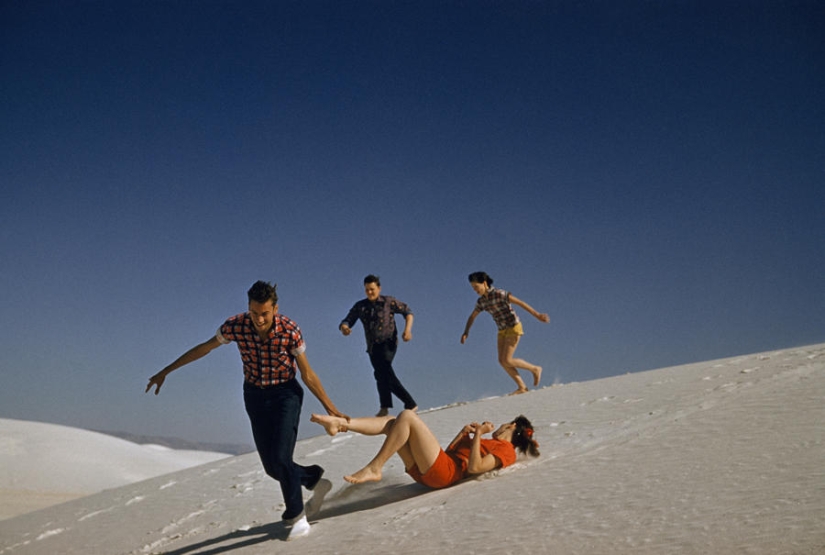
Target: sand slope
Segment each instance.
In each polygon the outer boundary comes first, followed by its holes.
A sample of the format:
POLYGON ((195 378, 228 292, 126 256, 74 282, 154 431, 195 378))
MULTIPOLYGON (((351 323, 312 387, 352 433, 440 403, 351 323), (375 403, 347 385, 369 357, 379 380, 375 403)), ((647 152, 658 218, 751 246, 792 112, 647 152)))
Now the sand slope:
POLYGON ((277 520, 282 509, 277 486, 262 473, 256 454, 229 458, 0 522, 0 553, 40 554, 349 553, 444 553, 448 552, 598 554, 630 553, 743 554, 817 554, 825 552, 825 432, 825 344, 738 357, 543 389, 520 396, 489 399, 422 414, 444 443, 466 422, 485 419, 498 423, 523 412, 534 421, 543 456, 445 490, 430 491, 411 482, 395 458, 386 468, 382 483, 349 487, 339 477, 360 467, 372 456, 380 440, 349 434, 316 437, 299 442, 297 459, 324 465, 335 486, 309 537, 284 543, 286 531, 277 520))
POLYGON ((227 457, 221 453, 174 450, 154 445, 140 445, 103 434, 59 425, 0 418, 0 518, 5 518, 65 501, 143 480, 227 457))

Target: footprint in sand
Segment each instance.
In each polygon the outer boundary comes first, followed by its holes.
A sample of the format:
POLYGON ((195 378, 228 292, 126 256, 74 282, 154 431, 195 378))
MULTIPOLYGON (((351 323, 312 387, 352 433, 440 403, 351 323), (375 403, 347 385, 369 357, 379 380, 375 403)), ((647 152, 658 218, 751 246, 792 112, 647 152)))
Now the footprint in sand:
POLYGON ((239 491, 239 495, 247 493, 254 490, 254 482, 244 482, 246 483, 234 484, 231 489, 235 489, 239 491))
POLYGON ((56 529, 50 530, 42 533, 37 537, 35 541, 39 541, 47 538, 55 536, 62 533, 67 530, 64 528, 58 528, 56 529))
POLYGON ((77 522, 82 522, 86 520, 111 511, 116 508, 113 506, 108 508, 92 512, 85 515, 79 518, 77 522))
POLYGON ((162 529, 161 532, 162 534, 166 534, 171 532, 187 522, 191 520, 200 516, 206 512, 205 510, 198 510, 187 515, 171 523, 162 529))

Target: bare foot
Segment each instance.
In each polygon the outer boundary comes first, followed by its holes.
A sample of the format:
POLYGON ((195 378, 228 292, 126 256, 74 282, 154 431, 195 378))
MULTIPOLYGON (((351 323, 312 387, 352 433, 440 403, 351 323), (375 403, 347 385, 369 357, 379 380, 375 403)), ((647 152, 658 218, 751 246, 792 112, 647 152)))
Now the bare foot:
POLYGON ((534 376, 534 387, 538 386, 541 378, 542 371, 542 367, 538 366, 535 366, 536 370, 532 372, 534 376))
POLYGON ((528 392, 528 389, 524 388, 525 389, 519 388, 508 395, 516 395, 526 393, 528 392))
POLYGON ((367 467, 365 467, 352 475, 344 476, 344 480, 353 484, 358 484, 368 482, 381 481, 382 475, 380 471, 376 472, 367 467))
POLYGON ((329 436, 334 436, 340 432, 347 432, 346 420, 341 418, 328 415, 316 414, 311 414, 310 420, 323 426, 329 436))

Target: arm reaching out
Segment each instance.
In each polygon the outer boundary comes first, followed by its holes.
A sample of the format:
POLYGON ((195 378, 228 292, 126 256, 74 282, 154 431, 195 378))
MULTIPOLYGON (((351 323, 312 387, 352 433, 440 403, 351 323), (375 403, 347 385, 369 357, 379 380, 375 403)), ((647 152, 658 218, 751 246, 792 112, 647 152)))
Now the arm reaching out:
POLYGON ((349 311, 347 315, 341 322, 339 325, 339 329, 344 336, 349 336, 352 332, 351 328, 356 322, 358 318, 358 314, 357 310, 358 304, 357 302, 349 311))
POLYGON ((320 379, 313 369, 312 369, 304 352, 295 357, 301 376, 302 380, 322 405, 329 415, 344 418, 349 422, 350 417, 340 412, 329 398, 324 389, 320 379))
POLYGON ((190 349, 173 362, 156 374, 150 378, 145 393, 150 391, 153 386, 155 387, 155 395, 159 394, 159 392, 166 378, 171 372, 183 366, 202 358, 221 345, 217 338, 214 335, 212 338, 190 349))
POLYGON ((510 302, 524 309, 525 310, 541 322, 548 323, 550 322, 550 318, 548 314, 544 313, 539 313, 529 305, 525 302, 515 297, 511 293, 510 298, 510 302))
POLYGON ((475 309, 471 314, 468 319, 466 323, 464 332, 461 338, 461 344, 464 344, 469 334, 470 329, 472 326, 476 318, 480 313, 479 309, 475 309))

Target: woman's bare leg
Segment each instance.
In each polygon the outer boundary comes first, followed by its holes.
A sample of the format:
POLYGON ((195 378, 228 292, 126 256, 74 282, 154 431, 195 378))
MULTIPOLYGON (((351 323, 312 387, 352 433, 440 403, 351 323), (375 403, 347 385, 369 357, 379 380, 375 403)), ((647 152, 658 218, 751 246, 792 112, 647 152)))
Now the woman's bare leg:
POLYGON ((518 374, 518 367, 527 370, 533 374, 533 383, 534 387, 538 385, 540 381, 542 370, 540 366, 534 365, 522 359, 513 356, 520 340, 520 336, 511 336, 501 337, 498 337, 498 349, 499 363, 516 383, 519 388, 512 394, 519 394, 529 391, 524 382, 518 374))
POLYGON ((354 484, 372 481, 377 481, 381 480, 383 467, 394 454, 399 453, 407 468, 415 464, 421 473, 426 473, 438 457, 441 448, 436 437, 416 413, 410 410, 404 410, 388 428, 387 437, 378 453, 364 468, 353 474, 343 477, 347 481, 354 484))
POLYGON ((391 416, 352 418, 348 421, 345 418, 320 414, 311 414, 311 421, 322 425, 325 429, 328 435, 333 436, 340 432, 350 431, 372 436, 377 435, 386 434, 388 430, 388 425, 396 418, 391 416))

